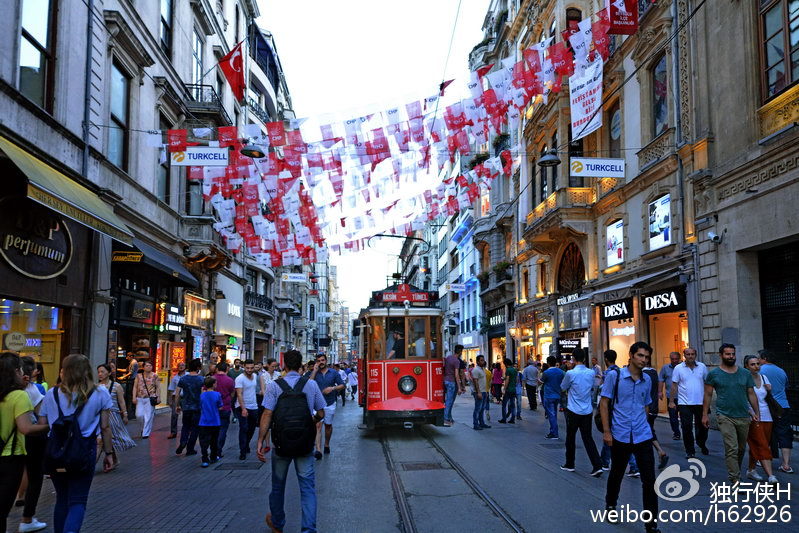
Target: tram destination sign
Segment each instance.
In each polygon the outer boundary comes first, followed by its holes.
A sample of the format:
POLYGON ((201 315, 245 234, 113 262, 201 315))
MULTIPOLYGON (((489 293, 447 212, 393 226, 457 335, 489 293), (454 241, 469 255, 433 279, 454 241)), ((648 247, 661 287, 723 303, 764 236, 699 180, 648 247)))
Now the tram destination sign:
POLYGON ((397 291, 387 291, 382 293, 382 302, 397 302, 401 303, 407 300, 409 303, 421 302, 425 302, 429 301, 429 294, 426 292, 412 292, 410 287, 406 284, 402 284, 397 287, 397 291))

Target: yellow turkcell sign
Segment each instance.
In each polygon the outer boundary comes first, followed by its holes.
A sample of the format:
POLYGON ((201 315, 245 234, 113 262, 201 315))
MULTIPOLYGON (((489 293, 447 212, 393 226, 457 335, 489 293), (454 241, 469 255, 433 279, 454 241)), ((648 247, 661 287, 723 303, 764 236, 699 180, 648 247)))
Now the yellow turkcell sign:
POLYGON ((172 160, 175 162, 181 162, 185 159, 186 155, 185 151, 178 151, 172 153, 172 160))
POLYGON ((577 174, 583 171, 584 170, 584 166, 582 162, 580 161, 572 161, 571 166, 571 170, 573 174, 577 174))

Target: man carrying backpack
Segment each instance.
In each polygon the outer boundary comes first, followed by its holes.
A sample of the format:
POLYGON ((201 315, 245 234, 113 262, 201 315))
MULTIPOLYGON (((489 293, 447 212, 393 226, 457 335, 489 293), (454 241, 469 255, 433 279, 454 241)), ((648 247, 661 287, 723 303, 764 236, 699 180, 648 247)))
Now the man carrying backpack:
POLYGON ((272 471, 272 488, 269 498, 270 513, 265 518, 273 533, 282 531, 286 521, 284 506, 285 485, 289 466, 294 460, 301 494, 302 532, 316 532, 316 520, 315 463, 313 454, 316 436, 316 423, 324 419, 327 402, 315 381, 300 376, 301 354, 296 350, 288 350, 283 357, 288 371, 286 375, 267 384, 264 394, 263 405, 264 409, 260 422, 256 454, 263 463, 269 446, 268 439, 270 432, 274 446, 271 463, 272 471))

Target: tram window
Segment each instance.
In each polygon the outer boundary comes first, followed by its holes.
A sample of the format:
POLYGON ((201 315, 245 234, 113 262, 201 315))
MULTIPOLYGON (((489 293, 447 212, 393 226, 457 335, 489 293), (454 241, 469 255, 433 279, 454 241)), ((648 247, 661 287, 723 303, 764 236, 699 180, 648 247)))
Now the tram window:
POLYGON ((371 337, 372 341, 370 346, 371 350, 371 360, 380 360, 385 358, 387 353, 386 346, 386 337, 385 318, 381 317, 376 317, 371 319, 371 337))
POLYGON ((429 359, 441 358, 441 354, 439 350, 439 334, 441 326, 440 323, 440 319, 437 317, 430 317, 430 335, 430 350, 429 359))
POLYGON ((412 318, 408 320, 409 339, 410 343, 408 353, 409 357, 425 358, 427 355, 425 346, 427 317, 421 317, 419 318, 412 318))
POLYGON ((386 335, 387 359, 405 359, 407 350, 407 340, 405 336, 405 318, 389 318, 388 323, 389 327, 386 331, 386 335))

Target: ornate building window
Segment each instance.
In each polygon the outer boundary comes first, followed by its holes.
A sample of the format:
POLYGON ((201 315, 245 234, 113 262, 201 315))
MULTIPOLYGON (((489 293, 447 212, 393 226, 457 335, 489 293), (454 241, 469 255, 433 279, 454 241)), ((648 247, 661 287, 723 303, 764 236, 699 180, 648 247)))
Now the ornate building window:
MULTIPOLYGON (((540 193, 539 202, 544 202, 549 194, 548 189, 548 176, 547 167, 541 165, 540 169, 539 188, 540 193)), ((541 149, 541 158, 546 154, 547 148, 545 144, 541 149)))
POLYGON ((561 258, 558 268, 558 276, 557 285, 559 294, 572 294, 580 291, 585 282, 585 268, 583 259, 580 251, 576 244, 572 242, 566 248, 561 258))
POLYGON ((799 0, 761 0, 760 21, 762 79, 764 95, 767 99, 779 93, 799 79, 799 0))
POLYGON ((32 101, 47 111, 52 112, 54 85, 55 26, 56 0, 46 0, 36 2, 26 0, 21 3, 21 17, 20 26, 21 30, 19 54, 19 91, 32 101))
POLYGON ((654 63, 652 71, 652 101, 653 138, 664 132, 669 128, 668 119, 668 103, 667 94, 668 90, 667 77, 667 62, 665 54, 654 63))
POLYGON ((111 67, 111 84, 110 117, 112 125, 109 131, 108 159, 118 167, 127 170, 128 160, 129 101, 130 97, 130 78, 115 60, 111 67))

